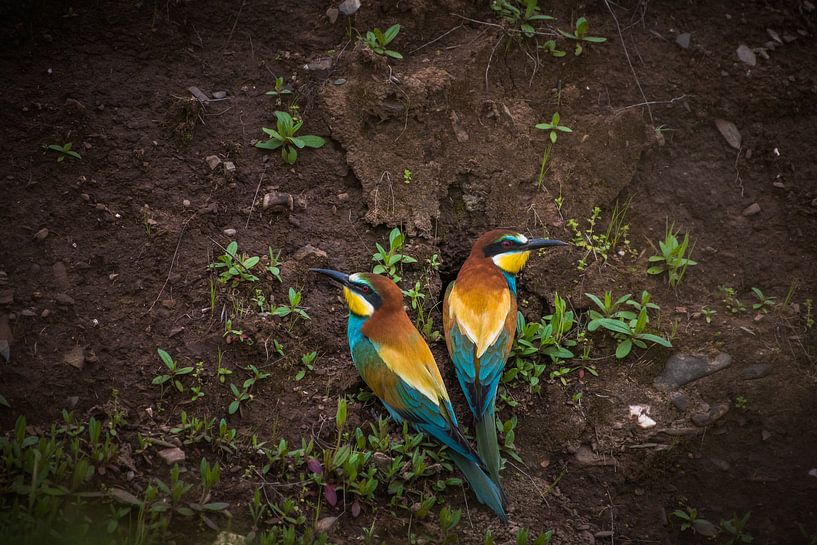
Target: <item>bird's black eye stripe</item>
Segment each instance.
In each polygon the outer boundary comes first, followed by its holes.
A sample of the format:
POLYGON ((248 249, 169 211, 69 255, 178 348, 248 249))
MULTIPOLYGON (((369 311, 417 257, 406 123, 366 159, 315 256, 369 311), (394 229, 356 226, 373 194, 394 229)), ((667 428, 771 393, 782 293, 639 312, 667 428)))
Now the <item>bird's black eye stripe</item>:
POLYGON ((515 239, 502 239, 488 245, 484 249, 485 255, 489 257, 506 252, 509 250, 522 245, 522 243, 515 239))

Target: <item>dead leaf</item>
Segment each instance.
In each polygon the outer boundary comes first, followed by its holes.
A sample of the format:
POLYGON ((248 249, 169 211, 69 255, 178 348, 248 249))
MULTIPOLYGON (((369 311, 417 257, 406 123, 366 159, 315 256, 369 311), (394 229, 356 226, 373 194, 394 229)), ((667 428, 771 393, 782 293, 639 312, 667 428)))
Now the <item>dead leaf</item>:
POLYGON ((338 517, 324 517, 317 521, 315 525, 315 530, 319 533, 328 533, 336 521, 338 517))

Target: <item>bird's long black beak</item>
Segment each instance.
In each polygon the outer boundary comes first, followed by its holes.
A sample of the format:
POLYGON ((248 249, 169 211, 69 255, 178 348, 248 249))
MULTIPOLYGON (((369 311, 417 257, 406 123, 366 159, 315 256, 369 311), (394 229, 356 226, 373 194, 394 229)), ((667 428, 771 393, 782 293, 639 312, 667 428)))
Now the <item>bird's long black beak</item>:
POLYGON ((311 268, 310 271, 322 274, 327 276, 344 286, 349 286, 350 284, 349 275, 338 271, 326 269, 311 268))
POLYGON ((561 240, 551 239, 530 239, 526 244, 522 246, 522 249, 527 250, 534 250, 547 247, 556 246, 563 246, 569 244, 561 240))

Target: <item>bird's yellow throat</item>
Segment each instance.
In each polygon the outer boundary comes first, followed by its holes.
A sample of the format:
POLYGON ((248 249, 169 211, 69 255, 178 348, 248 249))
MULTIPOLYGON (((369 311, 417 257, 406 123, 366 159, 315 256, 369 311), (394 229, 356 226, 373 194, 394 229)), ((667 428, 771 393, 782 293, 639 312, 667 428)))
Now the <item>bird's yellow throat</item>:
POLYGON ((518 274, 525 266, 530 256, 531 251, 523 251, 495 255, 493 258, 494 263, 502 270, 510 274, 518 274))
POLYGON ((374 311, 374 307, 362 296, 346 287, 344 287, 343 292, 349 308, 352 313, 359 316, 367 317, 372 315, 374 311))

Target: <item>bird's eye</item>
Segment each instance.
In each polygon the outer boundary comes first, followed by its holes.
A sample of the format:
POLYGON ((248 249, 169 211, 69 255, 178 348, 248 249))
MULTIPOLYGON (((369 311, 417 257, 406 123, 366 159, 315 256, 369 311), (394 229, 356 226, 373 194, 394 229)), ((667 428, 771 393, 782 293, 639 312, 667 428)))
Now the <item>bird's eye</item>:
POLYGON ((368 293, 370 290, 369 286, 365 285, 364 285, 360 287, 360 291, 364 293, 368 293))
POLYGON ((503 248, 507 248, 511 247, 511 242, 508 240, 504 240, 500 243, 503 248))

